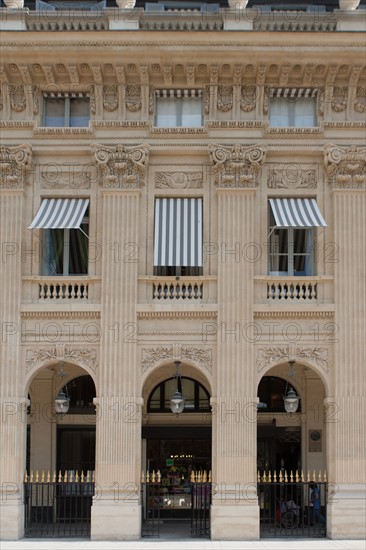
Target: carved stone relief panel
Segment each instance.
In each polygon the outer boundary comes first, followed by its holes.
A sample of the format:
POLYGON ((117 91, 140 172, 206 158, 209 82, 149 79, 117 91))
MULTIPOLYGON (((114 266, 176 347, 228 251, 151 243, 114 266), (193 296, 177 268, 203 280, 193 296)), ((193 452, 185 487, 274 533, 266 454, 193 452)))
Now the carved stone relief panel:
POLYGON ((314 163, 301 164, 295 163, 273 163, 266 166, 267 174, 267 186, 271 189, 291 189, 304 188, 312 189, 316 188, 319 177, 318 172, 318 165, 314 163))

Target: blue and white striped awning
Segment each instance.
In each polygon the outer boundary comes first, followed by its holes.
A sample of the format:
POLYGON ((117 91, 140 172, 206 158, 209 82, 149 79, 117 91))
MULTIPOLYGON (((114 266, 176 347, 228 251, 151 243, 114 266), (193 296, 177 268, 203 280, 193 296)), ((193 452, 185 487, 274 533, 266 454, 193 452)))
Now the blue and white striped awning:
POLYGON ((53 228, 64 229, 79 228, 89 204, 89 199, 51 198, 43 200, 39 209, 29 228, 30 229, 44 229, 53 228))
POLYGON ((158 198, 155 202, 155 225, 154 248, 154 266, 188 266, 197 267, 202 266, 202 198, 158 198))
POLYGON ((327 226, 325 221, 314 198, 277 198, 273 199, 269 199, 270 204, 275 220, 276 227, 281 227, 285 228, 290 227, 323 227, 327 226))

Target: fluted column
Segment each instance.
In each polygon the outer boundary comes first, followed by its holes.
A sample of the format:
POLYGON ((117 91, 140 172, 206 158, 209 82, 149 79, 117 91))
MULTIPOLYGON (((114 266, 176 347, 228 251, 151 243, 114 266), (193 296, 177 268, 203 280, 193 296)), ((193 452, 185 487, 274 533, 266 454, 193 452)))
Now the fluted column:
POLYGON ((338 258, 334 266, 335 322, 338 330, 334 356, 334 394, 326 400, 326 419, 329 435, 329 477, 336 488, 336 494, 330 504, 329 530, 332 538, 341 538, 352 532, 355 538, 365 538, 365 521, 366 509, 364 495, 366 483, 366 411, 365 407, 366 381, 365 375, 366 353, 366 300, 366 187, 365 183, 366 149, 354 147, 348 149, 334 146, 326 146, 325 160, 329 181, 333 188, 334 226, 334 240, 337 248, 338 258))
POLYGON ((100 493, 95 497, 92 512, 91 535, 93 539, 132 539, 140 537, 139 485, 141 466, 141 399, 137 394, 137 317, 136 313, 139 252, 139 239, 138 230, 140 186, 144 184, 148 154, 148 146, 129 148, 119 145, 114 147, 95 145, 91 148, 100 171, 103 188, 102 261, 100 376, 96 401, 98 418, 96 436, 96 480, 100 493))
POLYGON ((28 144, 14 147, 2 147, 0 153, 0 235, 1 239, 0 286, 1 335, 0 354, 0 362, 3 367, 0 388, 0 405, 1 409, 0 430, 0 539, 16 539, 22 536, 24 528, 22 493, 22 482, 24 477, 25 463, 26 417, 26 400, 24 396, 24 371, 21 362, 21 322, 20 315, 21 293, 21 241, 23 218, 23 197, 26 178, 31 162, 31 149, 28 144))

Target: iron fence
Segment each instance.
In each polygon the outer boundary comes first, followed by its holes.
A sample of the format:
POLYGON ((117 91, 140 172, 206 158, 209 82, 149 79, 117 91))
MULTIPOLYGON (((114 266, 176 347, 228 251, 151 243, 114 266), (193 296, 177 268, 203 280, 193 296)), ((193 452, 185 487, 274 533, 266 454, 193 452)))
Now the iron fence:
POLYGON ((306 538, 321 537, 326 537, 327 499, 328 484, 326 480, 326 474, 322 477, 321 472, 316 480, 315 472, 311 478, 309 473, 305 482, 304 474, 283 474, 270 474, 261 476, 258 473, 258 495, 260 510, 260 531, 261 537, 302 537, 306 538))
POLYGON ((58 475, 56 481, 56 473, 52 477, 48 474, 26 476, 24 483, 25 523, 25 537, 86 537, 90 536, 92 498, 94 494, 94 481, 91 473, 78 475, 71 471, 58 475))

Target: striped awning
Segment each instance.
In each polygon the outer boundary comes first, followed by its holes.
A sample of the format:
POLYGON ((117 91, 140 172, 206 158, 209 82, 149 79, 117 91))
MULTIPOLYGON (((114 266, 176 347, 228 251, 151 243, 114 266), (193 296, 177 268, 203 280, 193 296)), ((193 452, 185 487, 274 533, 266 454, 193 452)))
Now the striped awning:
POLYGON ((202 198, 158 198, 155 202, 155 226, 154 249, 154 266, 186 266, 197 267, 202 266, 202 198))
POLYGON ((89 199, 49 198, 51 199, 43 199, 43 200, 39 209, 29 228, 30 229, 39 229, 56 228, 61 229, 74 228, 79 228, 89 204, 89 199))
POLYGON ((276 198, 274 199, 269 199, 270 204, 275 220, 276 227, 325 227, 327 225, 321 213, 317 204, 316 199, 310 198, 276 198))

